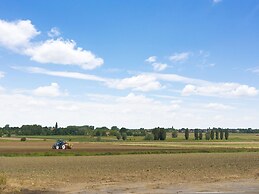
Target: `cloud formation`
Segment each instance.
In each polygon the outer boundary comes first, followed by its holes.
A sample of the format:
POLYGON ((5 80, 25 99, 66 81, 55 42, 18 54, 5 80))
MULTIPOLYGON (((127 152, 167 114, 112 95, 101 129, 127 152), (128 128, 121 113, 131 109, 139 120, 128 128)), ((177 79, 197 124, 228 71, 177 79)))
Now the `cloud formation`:
POLYGON ((169 57, 169 60, 173 62, 181 62, 185 61, 190 57, 191 53, 189 52, 184 52, 180 53, 176 53, 169 57))
MULTIPOLYGON (((92 69, 96 68, 100 66, 104 63, 103 59, 95 56, 91 51, 88 51, 76 46, 76 42, 71 40, 64 40, 61 38, 55 39, 51 39, 44 41, 38 42, 32 41, 33 38, 40 34, 33 25, 30 20, 22 20, 11 22, 0 20, 0 45, 4 47, 20 53, 20 54, 29 56, 31 60, 41 63, 48 63, 64 65, 75 65, 80 67, 84 69, 92 69)), ((59 31, 55 28, 52 28, 48 35, 53 37, 59 35, 59 31)))
POLYGON ((0 20, 0 45, 9 49, 16 51, 30 46, 31 42, 32 39, 36 36, 40 34, 40 32, 35 29, 30 20, 21 20, 9 22, 4 20, 0 20))
POLYGON ((13 69, 20 70, 30 73, 36 74, 40 74, 53 76, 69 78, 76 79, 85 80, 94 81, 105 82, 108 81, 104 78, 97 76, 89 74, 81 73, 77 72, 61 71, 51 71, 43 68, 33 67, 27 67, 23 68, 19 67, 12 67, 13 69))
POLYGON ((108 86, 112 88, 121 89, 119 90, 126 89, 132 89, 136 91, 139 91, 146 92, 160 89, 162 87, 160 83, 157 81, 155 77, 151 75, 145 75, 143 74, 123 79, 109 80, 107 83, 108 86))
POLYGON ((145 60, 146 62, 151 63, 152 63, 156 62, 157 58, 156 56, 151 56, 145 60))
POLYGON ((153 66, 153 70, 156 71, 161 71, 165 70, 168 66, 168 65, 164 63, 156 62, 157 61, 157 57, 155 56, 150 56, 150 57, 145 60, 145 61, 149 63, 153 66))
POLYGON ((75 65, 79 66, 84 69, 93 69, 102 65, 103 63, 103 59, 97 57, 89 51, 83 50, 82 48, 78 48, 76 47, 76 43, 73 41, 59 39, 55 40, 51 39, 32 47, 28 48, 25 50, 25 54, 29 56, 31 60, 41 63, 49 63, 67 65, 75 65))
POLYGON ((217 83, 211 82, 204 80, 191 78, 174 74, 152 73, 144 73, 137 75, 120 79, 115 79, 102 77, 89 74, 75 72, 61 71, 52 71, 41 68, 35 67, 27 67, 23 68, 19 67, 13 67, 13 69, 21 70, 30 73, 42 74, 46 75, 69 78, 85 80, 94 81, 100 82, 109 87, 121 90, 130 89, 136 91, 148 92, 164 88, 161 82, 176 82, 186 84, 180 93, 184 96, 197 95, 203 96, 226 97, 250 97, 257 96, 259 92, 256 88, 247 85, 236 83, 228 83, 230 82, 222 83, 217 83))
POLYGON ((52 29, 48 32, 48 36, 52 38, 59 36, 61 34, 58 28, 55 27, 51 28, 52 29))
POLYGON ((60 91, 60 86, 56 83, 52 83, 48 86, 43 86, 39 87, 34 90, 33 89, 33 94, 37 96, 54 97, 62 96, 63 95, 67 95, 67 94, 60 91))
POLYGON ((259 92, 255 87, 251 87, 247 85, 243 85, 236 83, 209 83, 211 84, 201 86, 189 84, 184 87, 182 91, 182 95, 186 96, 193 95, 209 96, 224 97, 241 97, 245 96, 252 97, 258 95, 258 91, 259 92))
POLYGON ((205 108, 217 110, 230 110, 234 108, 231 106, 226 105, 219 103, 210 103, 206 105, 205 104, 205 108))
POLYGON ((163 63, 153 63, 152 65, 154 70, 157 71, 161 71, 165 70, 168 66, 167 64, 163 63))

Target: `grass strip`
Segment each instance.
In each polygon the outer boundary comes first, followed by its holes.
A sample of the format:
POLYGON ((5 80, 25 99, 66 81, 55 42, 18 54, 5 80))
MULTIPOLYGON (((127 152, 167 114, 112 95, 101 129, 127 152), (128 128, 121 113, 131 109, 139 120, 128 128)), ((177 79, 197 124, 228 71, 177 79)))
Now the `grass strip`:
POLYGON ((95 156, 116 155, 127 155, 148 154, 172 154, 203 153, 227 153, 248 152, 259 152, 259 149, 252 148, 248 149, 246 148, 242 148, 234 149, 229 148, 227 149, 178 149, 158 150, 153 150, 137 151, 133 151, 113 152, 67 152, 66 150, 60 151, 39 152, 19 153, 0 153, 0 157, 39 157, 46 156, 44 157, 55 156, 95 156))

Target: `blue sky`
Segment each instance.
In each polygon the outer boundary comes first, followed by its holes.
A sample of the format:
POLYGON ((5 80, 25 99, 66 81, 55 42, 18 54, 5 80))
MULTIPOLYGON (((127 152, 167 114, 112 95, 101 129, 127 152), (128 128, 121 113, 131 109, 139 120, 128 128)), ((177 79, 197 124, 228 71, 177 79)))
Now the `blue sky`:
POLYGON ((57 120, 60 126, 77 125, 114 126, 136 128, 144 127, 149 128, 158 126, 163 127, 188 128, 227 127, 259 127, 259 81, 259 2, 255 0, 202 0, 190 1, 184 0, 112 1, 60 1, 19 1, 7 0, 0 3, 0 125, 8 124, 15 126, 35 123, 52 127, 57 120))

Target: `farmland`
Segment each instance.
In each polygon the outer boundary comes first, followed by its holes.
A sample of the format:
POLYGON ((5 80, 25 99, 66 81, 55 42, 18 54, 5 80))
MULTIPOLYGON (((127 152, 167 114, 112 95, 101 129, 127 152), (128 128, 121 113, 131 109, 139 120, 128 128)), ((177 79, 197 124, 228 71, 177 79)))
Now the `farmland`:
POLYGON ((107 137, 100 142, 94 142, 90 137, 84 138, 81 136, 70 137, 62 136, 39 137, 41 136, 30 137, 24 142, 20 142, 20 137, 4 138, 0 138, 0 179, 6 179, 6 183, 0 184, 0 188, 3 192, 32 193, 42 192, 51 193, 61 192, 68 193, 82 192, 93 193, 175 193, 181 191, 185 193, 191 192, 210 191, 239 192, 248 190, 252 193, 257 193, 259 182, 259 137, 254 134, 231 134, 230 141, 210 140, 195 141, 191 139, 188 141, 184 140, 181 136, 176 139, 172 139, 167 138, 167 141, 143 141, 143 139, 130 137, 127 141, 117 141, 111 137, 107 137), (57 138, 70 139, 73 146, 73 150, 52 150, 51 146, 57 138))

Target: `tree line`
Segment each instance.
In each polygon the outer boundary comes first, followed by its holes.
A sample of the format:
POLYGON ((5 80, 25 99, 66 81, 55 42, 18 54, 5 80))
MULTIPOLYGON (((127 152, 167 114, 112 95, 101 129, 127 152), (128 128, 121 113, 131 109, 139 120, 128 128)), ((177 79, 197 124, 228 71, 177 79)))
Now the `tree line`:
POLYGON ((168 133, 172 133, 172 138, 176 138, 178 135, 178 133, 185 133, 185 138, 189 140, 189 134, 194 132, 194 139, 198 140, 205 139, 209 140, 218 139, 228 139, 229 133, 259 133, 259 129, 250 129, 252 128, 244 129, 231 129, 215 128, 209 129, 190 129, 186 128, 178 129, 174 129, 174 127, 168 128, 161 128, 159 127, 151 129, 143 129, 145 128, 136 129, 118 128, 116 125, 110 128, 106 127, 96 127, 88 125, 80 126, 76 126, 58 127, 58 122, 52 127, 43 127, 40 125, 35 124, 33 125, 23 125, 20 127, 12 127, 6 124, 4 127, 0 127, 0 136, 9 136, 13 135, 24 136, 32 136, 36 135, 40 136, 61 135, 73 135, 98 136, 115 136, 119 139, 126 139, 127 136, 143 136, 147 140, 165 140, 168 133))

